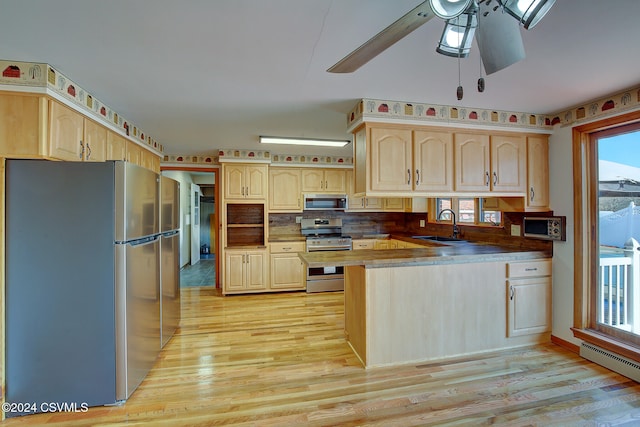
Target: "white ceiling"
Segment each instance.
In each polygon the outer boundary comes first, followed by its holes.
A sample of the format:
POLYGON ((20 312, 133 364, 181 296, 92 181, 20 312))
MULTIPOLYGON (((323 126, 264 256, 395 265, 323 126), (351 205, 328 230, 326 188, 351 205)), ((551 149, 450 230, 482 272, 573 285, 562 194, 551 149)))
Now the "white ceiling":
POLYGON ((546 17, 533 30, 522 30, 527 59, 487 77, 485 93, 477 93, 475 89, 480 68, 477 47, 461 65, 464 100, 457 102, 455 92, 458 82, 457 60, 434 52, 444 21, 433 19, 352 74, 330 74, 326 69, 423 0, 6 0, 0 0, 0 59, 48 63, 139 126, 165 147, 165 154, 214 154, 218 148, 268 149, 273 153, 351 155, 351 146, 341 149, 294 148, 277 146, 259 147, 258 135, 333 138, 346 139, 346 114, 360 98, 367 98, 464 106, 534 113, 554 113, 640 84, 640 24, 640 0, 558 0, 546 17))

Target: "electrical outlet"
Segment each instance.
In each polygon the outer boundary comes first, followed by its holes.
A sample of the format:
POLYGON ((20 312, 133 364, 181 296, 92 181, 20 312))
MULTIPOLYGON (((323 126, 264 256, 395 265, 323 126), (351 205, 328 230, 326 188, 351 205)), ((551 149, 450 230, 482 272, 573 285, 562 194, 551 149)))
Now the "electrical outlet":
POLYGON ((425 220, 420 220, 420 227, 425 227, 426 223, 425 224, 425 220))
POLYGON ((301 223, 301 221, 303 217, 301 216, 296 216, 296 223, 299 223, 297 224, 301 223))
POLYGON ((519 225, 512 224, 511 227, 511 236, 520 236, 521 234, 521 226, 519 225))

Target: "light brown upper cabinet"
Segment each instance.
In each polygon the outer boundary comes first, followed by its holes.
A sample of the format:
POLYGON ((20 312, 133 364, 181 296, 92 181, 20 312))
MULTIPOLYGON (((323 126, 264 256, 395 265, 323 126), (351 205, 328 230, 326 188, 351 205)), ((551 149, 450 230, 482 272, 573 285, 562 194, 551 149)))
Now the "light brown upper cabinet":
POLYGON ((312 169, 302 169, 302 192, 317 193, 346 193, 346 174, 344 169, 318 169, 314 168, 312 169))
POLYGON ((48 105, 46 97, 24 94, 0 93, 0 155, 6 157, 18 157, 37 158, 49 156, 45 141, 48 105))
POLYGON ((49 101, 49 148, 51 157, 63 160, 74 161, 104 161, 106 157, 106 148, 107 130, 103 127, 81 115, 77 112, 55 101, 49 101))
POLYGON ((549 173, 548 150, 549 150, 548 139, 547 135, 541 135, 537 136, 527 136, 527 164, 528 180, 527 182, 528 190, 526 198, 526 210, 533 211, 538 210, 545 211, 549 211, 549 173))
POLYGON ((502 193, 515 193, 523 194, 526 190, 526 141, 524 136, 516 135, 491 135, 479 133, 455 133, 454 140, 455 165, 456 177, 455 190, 459 192, 474 192, 479 193, 491 191, 502 193))
POLYGON ((301 182, 302 178, 301 169, 285 167, 285 168, 269 167, 269 212, 302 212, 301 190, 302 186, 301 182))
POLYGON ((106 160, 127 160, 127 140, 121 136, 113 132, 109 131, 107 134, 107 139, 106 160))
POLYGON ((414 130, 403 128, 373 126, 367 129, 366 139, 362 130, 355 133, 355 174, 356 180, 355 189, 359 192, 366 191, 367 194, 383 194, 402 193, 410 195, 453 191, 453 139, 451 131, 426 129, 414 130))
POLYGON ((261 164, 255 165, 243 164, 225 163, 223 166, 224 190, 224 199, 234 199, 238 200, 245 199, 255 200, 266 199, 268 188, 268 166, 261 164))
POLYGON ((453 149, 453 137, 452 132, 419 130, 420 131, 414 131, 413 138, 414 185, 414 189, 418 191, 438 191, 449 192, 453 190, 454 172, 453 149))
POLYGON ((413 157, 412 152, 412 131, 407 129, 385 128, 372 127, 370 131, 370 142, 367 146, 367 152, 370 157, 370 187, 372 191, 386 192, 391 191, 411 191, 413 187, 412 182, 413 157))

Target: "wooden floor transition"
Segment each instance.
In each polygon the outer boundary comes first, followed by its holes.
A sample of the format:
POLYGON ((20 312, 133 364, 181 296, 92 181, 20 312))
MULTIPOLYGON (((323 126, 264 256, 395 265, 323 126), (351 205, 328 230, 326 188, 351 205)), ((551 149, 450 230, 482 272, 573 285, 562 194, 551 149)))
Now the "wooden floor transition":
POLYGON ((66 426, 101 425, 141 425, 200 426, 223 425, 263 426, 396 426, 431 425, 446 426, 479 425, 541 426, 640 425, 640 384, 585 360, 553 344, 494 353, 437 363, 433 362, 392 368, 363 369, 345 341, 343 334, 343 293, 306 294, 296 293, 222 297, 214 288, 188 288, 182 290, 182 326, 163 351, 155 367, 123 406, 90 408, 86 413, 41 414, 5 420, 3 425, 62 425, 66 426))

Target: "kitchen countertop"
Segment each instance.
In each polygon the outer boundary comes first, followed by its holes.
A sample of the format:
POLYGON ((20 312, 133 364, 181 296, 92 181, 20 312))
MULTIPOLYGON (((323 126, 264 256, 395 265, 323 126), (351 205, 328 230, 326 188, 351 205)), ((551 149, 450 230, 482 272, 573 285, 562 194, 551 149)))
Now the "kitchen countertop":
POLYGON ((364 266, 368 268, 376 268, 400 266, 426 265, 485 262, 526 260, 548 258, 552 256, 548 251, 530 251, 516 248, 478 243, 463 243, 465 244, 428 246, 421 248, 381 250, 371 250, 311 252, 299 253, 299 257, 310 267, 343 266, 364 266))
POLYGON ((270 235, 268 240, 270 243, 285 242, 305 242, 307 237, 300 234, 279 234, 277 235, 270 235))

